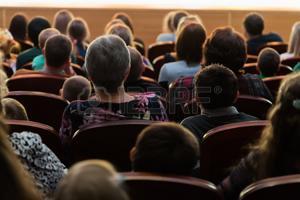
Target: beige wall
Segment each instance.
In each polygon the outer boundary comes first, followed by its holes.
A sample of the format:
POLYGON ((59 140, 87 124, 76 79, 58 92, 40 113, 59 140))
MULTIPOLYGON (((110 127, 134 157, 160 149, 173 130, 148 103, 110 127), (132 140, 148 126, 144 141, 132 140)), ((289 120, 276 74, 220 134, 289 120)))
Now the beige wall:
MULTIPOLYGON (((74 8, 69 10, 71 10, 75 16, 81 16, 88 22, 92 39, 101 34, 105 25, 110 19, 115 12, 123 11, 129 14, 132 18, 134 23, 136 35, 144 39, 145 43, 148 45, 155 41, 156 35, 160 33, 161 29, 162 17, 170 10, 138 9, 98 9, 74 8)), ((211 10, 192 10, 191 13, 198 14, 200 15, 209 33, 215 28, 221 26, 231 25, 239 31, 243 31, 241 26, 244 15, 250 11, 211 10)), ((266 31, 271 31, 277 32, 282 35, 285 41, 288 41, 290 30, 293 23, 298 20, 300 21, 300 12, 292 11, 259 11, 264 15, 266 22, 266 31)), ((12 15, 17 12, 23 12, 30 18, 34 16, 41 15, 46 17, 52 21, 54 13, 59 9, 56 8, 0 8, 0 26, 6 28, 12 15)))

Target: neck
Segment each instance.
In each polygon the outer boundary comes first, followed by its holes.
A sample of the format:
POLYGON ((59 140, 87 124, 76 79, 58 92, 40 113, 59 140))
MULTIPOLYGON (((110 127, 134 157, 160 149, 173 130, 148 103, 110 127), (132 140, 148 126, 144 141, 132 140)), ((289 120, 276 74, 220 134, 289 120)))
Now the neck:
POLYGON ((44 70, 46 73, 53 74, 62 74, 62 69, 60 68, 52 67, 48 65, 46 65, 44 70))
POLYGON ((123 86, 122 86, 114 93, 109 93, 106 91, 102 89, 97 90, 96 88, 96 97, 98 101, 103 102, 120 103, 128 102, 133 100, 134 98, 134 97, 126 93, 126 92, 123 86))

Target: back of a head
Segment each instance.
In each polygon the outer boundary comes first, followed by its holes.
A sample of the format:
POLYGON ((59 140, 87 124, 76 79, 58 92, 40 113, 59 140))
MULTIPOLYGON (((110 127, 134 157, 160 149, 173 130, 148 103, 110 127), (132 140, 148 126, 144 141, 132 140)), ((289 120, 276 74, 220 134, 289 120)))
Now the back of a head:
POLYGON ((9 29, 9 30, 13 36, 15 40, 26 40, 27 34, 27 19, 25 15, 23 14, 17 14, 13 16, 10 22, 9 29))
POLYGON ((54 19, 54 23, 53 27, 60 31, 62 34, 66 34, 67 32, 67 28, 68 24, 74 17, 72 13, 68 10, 60 10, 55 14, 54 19))
POLYGON ((201 19, 198 15, 189 15, 185 17, 182 17, 180 20, 176 31, 179 32, 180 32, 182 28, 183 28, 187 25, 191 23, 195 23, 202 24, 203 28, 204 27, 201 19))
POLYGON ((296 57, 300 56, 300 21, 295 23, 294 22, 290 36, 288 48, 288 53, 294 54, 295 58, 296 57))
POLYGON ((280 65, 280 56, 277 51, 271 48, 265 48, 259 53, 258 58, 257 66, 262 75, 267 77, 271 76, 275 76, 279 69, 280 65))
POLYGON ((205 44, 204 51, 205 64, 207 65, 216 64, 214 63, 225 65, 223 66, 227 67, 237 74, 239 73, 239 70, 245 65, 247 55, 246 50, 246 46, 245 41, 242 36, 231 27, 225 27, 223 28, 219 28, 215 29, 207 40, 205 44))
POLYGON ((117 14, 116 12, 112 18, 113 19, 119 19, 123 21, 130 29, 134 35, 134 32, 132 20, 128 14, 122 12, 118 12, 117 14))
POLYGON ((6 119, 17 120, 28 120, 28 118, 26 110, 24 106, 18 101, 14 99, 10 98, 4 98, 1 100, 3 112, 6 119))
POLYGON ((74 18, 73 20, 69 22, 67 29, 67 31, 70 37, 77 40, 79 42, 84 42, 89 36, 89 29, 87 24, 84 19, 80 18, 74 18))
POLYGON ((116 24, 122 24, 127 26, 122 20, 118 19, 113 19, 109 21, 106 25, 104 29, 104 33, 108 33, 107 32, 110 28, 112 26, 116 24))
POLYGON ((175 11, 175 13, 173 17, 173 21, 172 23, 175 31, 176 30, 177 30, 178 25, 181 19, 181 18, 185 17, 189 15, 188 12, 184 11, 175 11))
POLYGON ((34 44, 34 46, 38 47, 38 38, 41 31, 45 29, 50 28, 51 26, 49 22, 46 18, 42 17, 35 17, 29 22, 28 27, 28 35, 30 39, 34 44))
POLYGON ((88 74, 96 89, 103 90, 103 89, 110 93, 114 93, 118 91, 119 87, 124 83, 125 79, 129 72, 130 68, 130 58, 129 51, 124 41, 120 37, 113 35, 105 35, 99 37, 93 41, 90 45, 87 50, 86 57, 85 61, 88 74))
POLYGON ((233 105, 238 93, 238 82, 237 78, 233 72, 229 69, 221 65, 217 64, 213 64, 206 67, 197 73, 196 78, 196 83, 195 81, 196 89, 196 95, 197 99, 200 103, 203 108, 212 109, 227 107, 233 105))
POLYGON ((163 32, 167 32, 168 34, 168 32, 172 33, 175 32, 175 28, 173 26, 173 19, 175 12, 176 11, 171 11, 169 12, 165 15, 165 16, 163 20, 163 25, 162 30, 163 32))
POLYGON ((66 63, 70 60, 70 58, 72 50, 72 44, 69 38, 63 35, 57 35, 53 36, 46 41, 45 48, 45 59, 47 66, 53 67, 56 68, 60 68, 66 63))
POLYGON ((123 39, 127 46, 133 46, 133 40, 134 38, 132 33, 129 27, 123 24, 119 24, 121 23, 113 25, 107 30, 106 34, 109 34, 116 35, 123 39))
POLYGON ((42 50, 44 47, 47 39, 55 35, 59 35, 60 33, 57 29, 53 28, 46 28, 48 29, 44 29, 39 35, 39 46, 42 50))
POLYGON ((264 27, 264 21, 263 16, 257 13, 249 13, 245 18, 243 24, 246 31, 250 36, 254 36, 261 35, 263 33, 264 27))
POLYGON ((200 24, 196 23, 190 23, 183 28, 178 35, 177 39, 176 40, 176 50, 177 56, 179 60, 184 60, 189 64, 198 64, 200 63, 202 59, 202 55, 203 45, 205 41, 206 37, 206 31, 204 27, 200 24))
POLYGON ((87 199, 92 200, 127 200, 129 199, 127 195, 123 190, 120 185, 120 180, 118 180, 118 176, 111 164, 105 161, 97 160, 89 160, 80 162, 71 167, 68 173, 61 182, 58 187, 55 193, 55 200, 83 200, 87 199))
POLYGON ((86 100, 90 97, 91 93, 91 85, 88 79, 85 78, 81 76, 74 76, 69 78, 64 82, 63 86, 62 93, 63 98, 71 102, 75 100, 86 100))
POLYGON ((197 140, 193 134, 189 131, 183 127, 177 124, 173 123, 155 123, 142 131, 137 140, 135 148, 132 151, 132 155, 131 155, 133 170, 137 171, 159 173, 164 173, 182 175, 190 175, 192 171, 196 165, 199 158, 199 145, 197 140))
POLYGON ((145 69, 144 62, 143 64, 142 55, 135 49, 136 48, 128 47, 130 54, 131 63, 130 72, 127 78, 127 82, 134 82, 140 80, 141 77, 145 69))

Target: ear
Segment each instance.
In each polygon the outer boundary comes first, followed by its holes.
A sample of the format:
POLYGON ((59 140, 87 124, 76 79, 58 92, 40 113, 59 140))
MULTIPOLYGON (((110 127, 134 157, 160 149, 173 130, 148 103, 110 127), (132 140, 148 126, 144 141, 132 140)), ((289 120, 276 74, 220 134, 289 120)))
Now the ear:
POLYGON ((130 153, 129 157, 130 155, 130 161, 133 162, 135 158, 136 154, 136 147, 135 146, 131 149, 130 153))

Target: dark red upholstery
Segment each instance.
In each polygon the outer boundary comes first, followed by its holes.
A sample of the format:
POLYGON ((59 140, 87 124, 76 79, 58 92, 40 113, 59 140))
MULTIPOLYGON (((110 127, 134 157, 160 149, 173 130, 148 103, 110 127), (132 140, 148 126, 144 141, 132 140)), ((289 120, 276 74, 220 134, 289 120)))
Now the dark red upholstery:
POLYGON ((85 58, 81 57, 83 56, 77 55, 76 58, 76 64, 80 66, 81 68, 84 64, 85 60, 85 58))
POLYGON ((284 76, 276 76, 274 77, 264 78, 263 81, 269 89, 270 91, 273 95, 274 96, 276 96, 282 80, 286 77, 284 76))
POLYGON ((295 65, 299 62, 300 62, 300 57, 292 57, 294 58, 289 58, 281 61, 282 64, 285 65, 289 66, 293 68, 294 68, 295 65))
POLYGON ((117 121, 103 123, 90 126, 84 128, 75 133, 71 143, 71 146, 73 157, 74 162, 89 159, 95 158, 108 160, 113 163, 116 168, 120 171, 131 171, 131 166, 129 156, 129 152, 134 145, 137 137, 142 130, 153 122, 152 121, 136 120, 123 120, 117 121))
POLYGON ((20 67, 23 69, 33 70, 32 66, 32 62, 27 62, 29 63, 26 63, 20 67))
POLYGON ((147 66, 146 65, 145 70, 143 73, 143 76, 148 77, 153 79, 157 78, 156 77, 154 70, 147 66))
POLYGON ((84 68, 82 68, 77 64, 71 63, 71 66, 74 72, 78 75, 85 77, 87 77, 87 75, 85 71, 82 69, 84 68))
POLYGON ((220 126, 211 130, 204 135, 203 141, 201 145, 200 166, 200 170, 201 178, 211 181, 216 184, 218 183, 229 174, 230 167, 231 167, 238 163, 241 158, 247 155, 249 151, 248 147, 259 139, 261 135, 263 128, 269 123, 266 121, 252 121, 250 122, 246 122, 234 123, 220 126))
POLYGON ((284 176, 265 179, 254 183, 249 186, 242 191, 240 196, 240 200, 268 200, 266 199, 275 200, 287 200, 298 199, 300 196, 300 175, 287 175, 289 176, 284 176))
POLYGON ((31 121, 15 120, 5 120, 5 122, 9 127, 9 133, 11 134, 15 132, 21 132, 25 131, 32 132, 38 134, 41 138, 44 144, 46 144, 61 160, 62 156, 62 148, 60 140, 58 135, 56 131, 51 127, 45 124, 40 123, 31 121))
POLYGON ((143 173, 123 173, 123 179, 126 185, 127 190, 131 200, 202 200, 221 200, 222 198, 214 184, 204 180, 189 177, 177 176, 167 176, 159 174, 143 173))
POLYGON ((8 93, 7 97, 15 99, 19 101, 25 108, 28 114, 29 120, 46 124, 53 127, 56 131, 60 131, 59 130, 61 123, 63 113, 65 108, 68 104, 68 102, 64 100, 60 97, 56 95, 40 92, 17 91, 8 93))
MULTIPOLYGON (((259 74, 259 71, 257 69, 257 63, 248 63, 244 65, 243 70, 246 72, 244 73, 259 74)), ((278 70, 277 75, 286 75, 293 72, 293 69, 289 66, 284 65, 280 65, 279 72, 278 70)))
POLYGON ((169 53, 174 51, 175 47, 175 43, 173 42, 158 42, 160 43, 155 43, 149 46, 148 49, 148 58, 151 63, 153 63, 153 60, 159 56, 166 54, 164 53, 169 53))
POLYGON ((7 84, 9 91, 36 91, 50 93, 55 94, 59 94, 59 90, 61 89, 66 78, 67 77, 43 74, 39 73, 40 74, 27 74, 15 76, 10 78, 7 82, 7 84))
POLYGON ((269 42, 267 43, 261 47, 259 51, 257 52, 259 52, 263 49, 268 47, 273 49, 277 51, 280 54, 287 52, 288 44, 283 42, 269 42))

